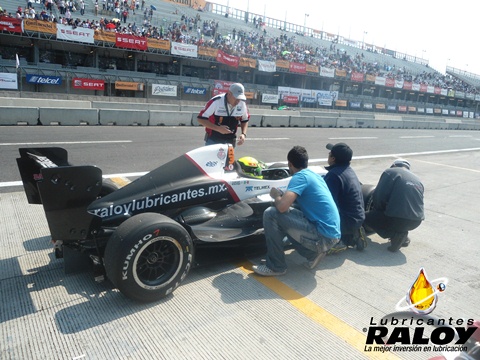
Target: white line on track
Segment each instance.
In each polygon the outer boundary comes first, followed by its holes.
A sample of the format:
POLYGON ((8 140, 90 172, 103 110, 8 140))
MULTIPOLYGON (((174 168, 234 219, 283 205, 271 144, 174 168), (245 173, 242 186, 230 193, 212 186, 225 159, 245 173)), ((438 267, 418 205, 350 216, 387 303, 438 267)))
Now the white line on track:
POLYGON ((330 137, 329 140, 354 140, 371 139, 378 139, 378 137, 330 137))
POLYGON ((398 138, 405 139, 410 139, 427 138, 432 138, 436 137, 432 135, 430 136, 427 135, 423 136, 401 136, 398 138))
POLYGON ((248 138, 248 141, 270 141, 274 140, 272 141, 279 140, 287 140, 291 138, 286 137, 284 138, 248 138))
POLYGON ((130 143, 133 141, 131 140, 115 140, 111 141, 78 141, 50 142, 40 142, 18 143, 0 143, 0 146, 11 146, 9 145, 20 146, 41 145, 49 145, 70 144, 89 144, 110 143, 130 143))
MULTIPOLYGON (((352 158, 358 160, 363 159, 372 159, 398 157, 403 157, 423 155, 442 154, 449 153, 453 153, 475 151, 480 151, 480 148, 468 148, 466 149, 457 149, 447 150, 433 151, 419 152, 407 153, 387 154, 379 155, 357 156, 352 158)), ((132 177, 143 176, 148 172, 137 172, 135 173, 129 173, 115 174, 103 175, 104 178, 125 177, 132 177)), ((22 186, 22 181, 12 181, 0 183, 0 188, 5 187, 22 186)), ((310 159, 308 163, 326 162, 327 158, 322 158, 320 159, 310 159)), ((267 163, 267 165, 274 164, 273 163, 267 163)), ((279 163, 283 163, 280 160, 279 163)))

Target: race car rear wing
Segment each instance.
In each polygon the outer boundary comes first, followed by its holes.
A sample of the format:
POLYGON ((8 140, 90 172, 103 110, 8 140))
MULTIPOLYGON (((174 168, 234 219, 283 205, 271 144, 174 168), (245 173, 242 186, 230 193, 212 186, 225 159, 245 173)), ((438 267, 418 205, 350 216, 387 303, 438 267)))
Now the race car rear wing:
POLYGON ((77 240, 89 238, 95 223, 97 225, 101 220, 87 212, 88 205, 96 199, 100 193, 102 186, 102 171, 94 166, 74 166, 68 163, 68 155, 66 150, 62 148, 20 148, 20 156, 17 161, 28 202, 32 204, 43 204, 44 209, 53 240, 77 240))
POLYGON ((43 179, 41 169, 52 168, 60 166, 72 166, 68 162, 68 154, 65 149, 56 147, 52 147, 48 148, 19 148, 20 158, 17 158, 17 162, 27 198, 30 204, 40 204, 42 203, 38 189, 37 183, 43 179))

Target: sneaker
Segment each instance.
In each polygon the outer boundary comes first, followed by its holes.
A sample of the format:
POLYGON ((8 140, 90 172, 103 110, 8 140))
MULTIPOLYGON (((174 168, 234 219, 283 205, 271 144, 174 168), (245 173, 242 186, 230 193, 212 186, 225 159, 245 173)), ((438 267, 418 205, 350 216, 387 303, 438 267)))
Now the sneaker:
POLYGON ((356 238, 356 249, 359 251, 363 251, 368 245, 367 241, 367 237, 365 231, 363 227, 360 227, 356 238))
POLYGON ((311 270, 315 268, 321 260, 325 257, 327 253, 325 252, 319 252, 314 259, 310 261, 307 261, 304 265, 306 268, 311 270))
POLYGON ((339 241, 339 242, 329 249, 326 253, 328 255, 336 254, 344 251, 347 250, 348 247, 341 241, 339 241))
POLYGON ((252 267, 254 272, 259 275, 266 276, 278 276, 286 274, 287 271, 286 270, 282 271, 277 271, 277 272, 272 270, 265 265, 255 265, 252 267))
POLYGON ((402 232, 400 233, 395 233, 395 235, 389 240, 391 240, 391 244, 388 248, 389 251, 394 252, 398 251, 402 246, 402 244, 406 241, 408 233, 406 232, 402 232))
POLYGON ((407 237, 405 241, 403 242, 402 247, 408 247, 410 243, 410 239, 407 237))

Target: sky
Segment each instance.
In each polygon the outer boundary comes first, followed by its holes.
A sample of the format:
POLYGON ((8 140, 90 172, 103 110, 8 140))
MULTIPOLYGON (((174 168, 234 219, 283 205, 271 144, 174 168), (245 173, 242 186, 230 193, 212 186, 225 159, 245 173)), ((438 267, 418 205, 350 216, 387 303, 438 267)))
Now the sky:
POLYGON ((301 25, 335 34, 351 39, 382 47, 428 60, 429 66, 439 72, 444 73, 447 65, 480 76, 480 50, 476 49, 478 36, 478 9, 474 1, 418 0, 387 1, 375 0, 355 1, 351 0, 329 1, 300 0, 211 0, 211 2, 274 18, 301 25))

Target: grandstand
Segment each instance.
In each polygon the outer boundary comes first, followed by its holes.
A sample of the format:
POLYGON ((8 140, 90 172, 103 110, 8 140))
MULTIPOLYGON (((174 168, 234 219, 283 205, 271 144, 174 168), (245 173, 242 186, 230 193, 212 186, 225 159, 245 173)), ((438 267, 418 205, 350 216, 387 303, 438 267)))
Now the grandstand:
MULTIPOLYGON (((341 110, 372 111, 431 116, 450 115, 477 118, 480 82, 479 76, 448 67, 445 75, 429 67, 426 60, 303 26, 202 1, 182 1, 140 0, 132 5, 132 0, 119 3, 119 12, 113 11, 114 1, 100 0, 95 14, 95 0, 85 0, 85 12, 80 14, 80 0, 75 0, 71 19, 66 26, 65 15, 59 10, 60 0, 53 4, 50 11, 46 9, 47 0, 31 2, 38 19, 49 18, 45 20, 29 19, 27 1, 22 5, 23 31, 12 30, 15 26, 7 26, 8 18, 4 16, 0 28, 0 74, 18 74, 18 84, 16 89, 0 89, 4 96, 61 97, 115 97, 140 102, 161 102, 182 101, 203 102, 211 96, 217 80, 243 83, 251 96, 248 101, 251 105, 271 107, 270 103, 262 103, 262 94, 280 94, 279 88, 291 88, 292 92, 319 91, 332 91, 339 94, 332 104, 324 105, 306 100, 313 95, 301 95, 288 106, 341 110), (139 34, 149 46, 119 46, 114 34, 125 34, 125 39, 133 43, 139 34), (103 88, 78 88, 73 85, 74 79, 88 79, 104 82, 103 88), (176 94, 155 95, 152 90, 155 85, 167 85, 176 87, 176 94), (221 51, 226 57, 245 60, 235 67, 220 61, 216 55, 221 51), (58 85, 31 82, 32 76, 60 79, 58 85), (173 50, 172 45, 181 43, 186 45, 186 52, 199 47, 195 56, 173 50), (259 60, 274 65, 274 71, 265 72, 259 69, 259 60), (119 82, 138 84, 138 89, 118 86, 119 82), (68 33, 84 34, 76 37, 60 36, 59 30, 68 33), (200 92, 186 93, 185 88, 208 89, 200 92), (128 8, 128 16, 124 23, 122 15, 124 8, 128 8), (115 26, 115 31, 108 31, 106 26, 115 26), (299 63, 302 71, 293 69, 299 63), (211 30, 205 31, 204 24, 211 30)), ((16 20, 19 1, 0 0, 4 15, 16 20)), ((284 105, 280 97, 278 105, 284 105)))

